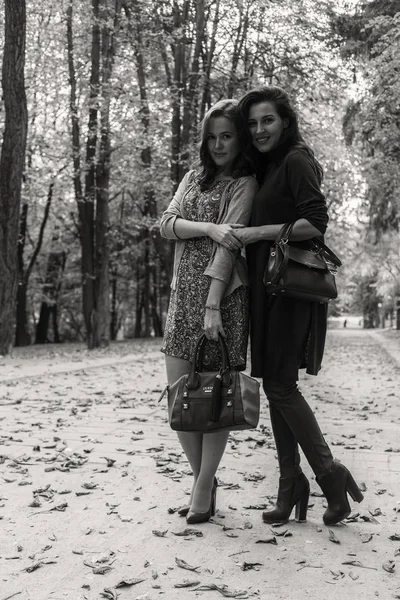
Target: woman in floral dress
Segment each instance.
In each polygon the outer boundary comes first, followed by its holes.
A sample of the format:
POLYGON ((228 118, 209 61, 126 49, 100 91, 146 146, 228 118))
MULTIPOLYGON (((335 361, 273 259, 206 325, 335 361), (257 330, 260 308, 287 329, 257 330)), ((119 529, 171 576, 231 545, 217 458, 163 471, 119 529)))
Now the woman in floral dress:
MULTIPOLYGON (((219 368, 219 355, 218 334, 224 335, 227 344, 231 367, 242 371, 246 365, 248 330, 248 285, 245 261, 241 254, 240 244, 233 234, 235 228, 247 225, 251 214, 252 200, 258 188, 255 178, 250 175, 251 169, 241 150, 239 136, 242 126, 237 111, 237 101, 222 100, 209 110, 202 123, 199 168, 190 171, 184 176, 174 197, 161 219, 161 235, 176 242, 171 295, 162 350, 165 354, 168 383, 172 384, 183 375, 189 373, 196 341, 203 332, 210 341, 207 345, 204 363, 210 371, 219 368)), ((180 510, 181 515, 187 515, 187 523, 206 522, 215 511, 216 481, 215 474, 225 449, 229 433, 222 431, 210 433, 178 432, 180 442, 191 466, 194 478, 190 505, 180 510)))

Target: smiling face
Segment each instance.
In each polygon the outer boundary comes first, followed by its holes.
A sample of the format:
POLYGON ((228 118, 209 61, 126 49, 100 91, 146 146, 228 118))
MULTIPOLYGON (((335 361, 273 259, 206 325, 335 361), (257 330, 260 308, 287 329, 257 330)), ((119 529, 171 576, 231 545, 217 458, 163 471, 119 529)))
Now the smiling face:
POLYGON ((230 175, 232 170, 233 164, 239 153, 240 149, 237 132, 235 126, 231 120, 223 116, 219 116, 210 118, 207 134, 207 148, 210 156, 216 165, 218 172, 226 175, 230 175))
POLYGON ((262 153, 266 153, 277 147, 281 139, 283 130, 288 126, 288 120, 280 117, 276 110, 274 103, 266 101, 262 102, 251 105, 249 112, 248 126, 251 134, 254 147, 262 153))

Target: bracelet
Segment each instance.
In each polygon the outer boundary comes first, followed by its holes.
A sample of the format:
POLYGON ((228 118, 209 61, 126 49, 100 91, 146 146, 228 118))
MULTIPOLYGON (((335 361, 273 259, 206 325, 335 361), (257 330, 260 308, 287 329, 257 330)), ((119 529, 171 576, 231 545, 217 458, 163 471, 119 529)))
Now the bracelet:
POLYGON ((220 311, 220 308, 207 305, 206 304, 205 308, 210 310, 219 311, 220 311))

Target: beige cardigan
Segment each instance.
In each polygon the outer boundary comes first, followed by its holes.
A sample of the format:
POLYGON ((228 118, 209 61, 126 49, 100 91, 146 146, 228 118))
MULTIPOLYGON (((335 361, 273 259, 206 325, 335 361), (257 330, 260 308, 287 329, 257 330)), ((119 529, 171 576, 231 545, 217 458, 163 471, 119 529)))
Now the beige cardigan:
MULTIPOLYGON (((220 208, 217 223, 239 223, 247 226, 250 220, 253 199, 258 189, 258 185, 254 177, 246 176, 231 181, 225 188, 222 194, 220 208)), ((224 281, 227 285, 224 296, 229 296, 239 285, 248 285, 246 261, 239 251, 230 251, 221 245, 214 242, 212 255, 204 274, 210 277, 224 281)), ((173 276, 171 284, 172 290, 176 289, 176 282, 180 261, 182 257, 186 242, 177 236, 174 229, 176 218, 186 218, 183 203, 186 192, 195 184, 194 177, 195 171, 191 170, 183 178, 170 204, 161 217, 160 226, 160 232, 163 238, 175 240, 175 250, 173 276)))

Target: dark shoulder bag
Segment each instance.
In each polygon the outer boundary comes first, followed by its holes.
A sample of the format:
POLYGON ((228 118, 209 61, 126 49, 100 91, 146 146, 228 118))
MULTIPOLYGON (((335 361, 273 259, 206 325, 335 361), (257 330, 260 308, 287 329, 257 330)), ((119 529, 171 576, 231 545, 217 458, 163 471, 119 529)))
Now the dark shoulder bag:
POLYGON ((228 352, 224 338, 219 336, 222 362, 220 370, 216 372, 203 372, 202 366, 207 339, 204 334, 199 339, 196 345, 191 371, 166 388, 168 392, 168 413, 170 426, 173 430, 199 432, 204 433, 221 430, 240 430, 256 428, 259 418, 260 401, 259 382, 244 373, 230 368, 228 352))
POLYGON ((263 281, 268 293, 305 300, 325 303, 337 297, 337 291, 335 279, 335 273, 342 264, 339 258, 322 242, 317 238, 310 239, 310 248, 306 249, 291 246, 288 242, 294 223, 287 223, 282 227, 271 248, 269 258, 264 273, 263 281))

